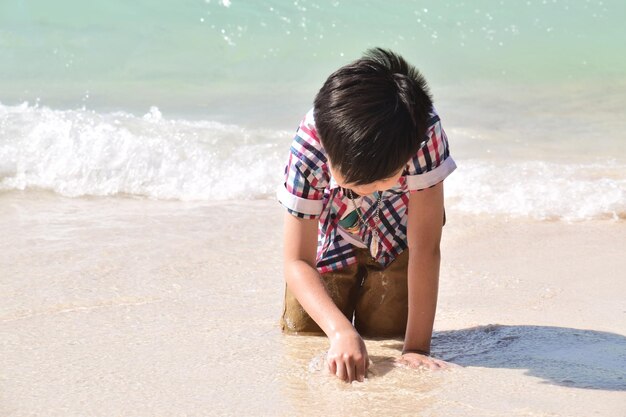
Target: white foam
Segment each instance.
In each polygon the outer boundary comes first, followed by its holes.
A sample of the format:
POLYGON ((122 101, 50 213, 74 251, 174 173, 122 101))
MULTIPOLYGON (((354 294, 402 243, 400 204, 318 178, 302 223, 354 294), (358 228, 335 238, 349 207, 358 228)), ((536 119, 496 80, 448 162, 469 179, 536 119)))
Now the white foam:
POLYGON ((626 218, 626 165, 613 161, 602 163, 576 164, 554 163, 542 161, 513 161, 496 163, 488 160, 466 160, 457 162, 459 168, 446 182, 447 203, 457 210, 477 214, 500 214, 518 216, 528 216, 539 219, 552 219, 581 220, 593 218, 626 218))
POLYGON ((262 198, 272 194, 282 175, 282 164, 287 154, 291 136, 289 132, 247 128, 207 121, 166 120, 155 106, 143 118, 126 113, 101 114, 88 110, 54 110, 25 103, 18 106, 0 106, 0 190, 37 188, 52 190, 66 196, 132 194, 161 199, 205 200, 262 198))
MULTIPOLYGON (((103 114, 88 110, 58 110, 25 104, 15 106, 0 105, 0 190, 46 189, 68 196, 132 194, 158 199, 211 200, 273 198, 276 187, 282 180, 284 165, 293 133, 288 131, 254 129, 208 121, 168 120, 155 106, 141 118, 124 112, 103 114)), ((526 216, 542 219, 580 220, 594 218, 626 218, 626 166, 620 162, 579 164, 516 160, 494 162, 487 159, 456 159, 459 169, 446 180, 447 207, 469 213, 526 216)))

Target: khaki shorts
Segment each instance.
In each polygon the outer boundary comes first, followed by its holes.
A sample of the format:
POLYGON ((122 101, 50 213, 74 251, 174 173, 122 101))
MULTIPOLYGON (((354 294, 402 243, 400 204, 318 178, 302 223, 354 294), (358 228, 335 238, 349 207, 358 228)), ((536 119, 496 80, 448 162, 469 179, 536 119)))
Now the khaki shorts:
MULTIPOLYGON (((404 336, 407 321, 408 307, 407 273, 408 263, 408 249, 398 256, 387 268, 383 268, 371 257, 366 249, 356 249, 357 262, 343 269, 322 274, 321 277, 327 291, 337 306, 352 323, 362 336, 377 337, 391 337, 404 336)), ((320 328, 306 312, 286 285, 284 309, 280 324, 284 333, 324 334, 320 328)))

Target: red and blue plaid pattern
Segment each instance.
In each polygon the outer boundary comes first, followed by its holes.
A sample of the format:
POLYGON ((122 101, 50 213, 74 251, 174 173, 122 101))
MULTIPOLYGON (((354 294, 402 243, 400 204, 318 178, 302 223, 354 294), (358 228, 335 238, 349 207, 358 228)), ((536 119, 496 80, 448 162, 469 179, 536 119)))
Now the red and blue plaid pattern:
MULTIPOLYGON (((278 193, 278 198, 291 214, 300 218, 319 219, 317 258, 317 270, 322 273, 343 268, 355 262, 354 245, 346 240, 344 231, 340 231, 339 220, 354 209, 353 204, 345 190, 338 186, 330 176, 326 154, 317 135, 312 109, 302 121, 292 142, 285 172, 285 181, 278 193)), ((373 219, 377 204, 378 194, 360 197, 357 202, 368 226, 361 224, 358 233, 353 236, 368 247, 372 244, 372 228, 377 229, 380 239, 376 261, 385 267, 407 248, 407 208, 409 200, 409 193, 431 187, 444 180, 457 167, 449 153, 448 141, 437 113, 433 110, 428 131, 417 154, 409 160, 396 186, 383 192, 379 225, 373 219)))

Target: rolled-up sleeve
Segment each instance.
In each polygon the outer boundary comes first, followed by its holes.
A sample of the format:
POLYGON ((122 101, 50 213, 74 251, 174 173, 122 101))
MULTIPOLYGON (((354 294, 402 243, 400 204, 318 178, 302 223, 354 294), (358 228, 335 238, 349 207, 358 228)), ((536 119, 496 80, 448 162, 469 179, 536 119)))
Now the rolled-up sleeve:
POLYGON ((324 191, 329 183, 329 176, 327 168, 327 159, 317 136, 312 118, 312 112, 309 112, 300 125, 292 142, 288 159, 284 172, 285 176, 284 182, 279 188, 277 192, 278 201, 292 214, 300 218, 319 218, 323 210, 324 191))
POLYGON ((431 116, 429 127, 420 148, 414 157, 409 160, 404 172, 406 179, 407 187, 410 192, 417 191, 431 187, 441 182, 456 169, 456 165, 453 159, 450 155, 448 140, 438 115, 434 112, 431 116))

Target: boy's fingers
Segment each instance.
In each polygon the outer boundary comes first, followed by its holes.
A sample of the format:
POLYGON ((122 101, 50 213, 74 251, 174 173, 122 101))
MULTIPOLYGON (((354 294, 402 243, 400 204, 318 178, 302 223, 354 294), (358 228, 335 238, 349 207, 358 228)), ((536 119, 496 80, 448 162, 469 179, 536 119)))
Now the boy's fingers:
POLYGON ((435 362, 440 368, 444 369, 449 367, 447 363, 443 361, 436 359, 435 358, 435 362))
POLYGON ((367 371, 367 366, 366 364, 367 358, 363 358, 362 360, 356 362, 356 379, 361 382, 363 381, 367 371))
POLYGON ((345 363, 347 370, 347 374, 348 378, 347 381, 350 382, 354 381, 356 379, 355 366, 354 361, 352 358, 348 358, 345 362, 345 363))
POLYGON ((448 369, 455 365, 449 363, 438 359, 431 359, 432 363, 431 369, 440 370, 448 369))
POLYGON ((341 362, 337 364, 337 369, 336 376, 340 379, 344 381, 345 381, 347 376, 346 371, 346 367, 344 363, 342 362, 341 362))
POLYGON ((333 359, 332 361, 331 359, 328 363, 329 370, 331 374, 336 375, 337 371, 337 365, 335 360, 333 359))

